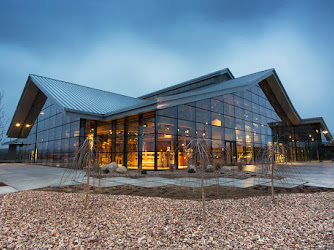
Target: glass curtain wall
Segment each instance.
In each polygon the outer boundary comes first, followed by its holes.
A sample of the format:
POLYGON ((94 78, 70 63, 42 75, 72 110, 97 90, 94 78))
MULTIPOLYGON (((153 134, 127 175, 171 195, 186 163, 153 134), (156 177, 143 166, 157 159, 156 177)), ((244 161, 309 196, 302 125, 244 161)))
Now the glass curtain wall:
POLYGON ((131 169, 139 168, 153 170, 163 170, 173 168, 186 168, 189 164, 188 160, 189 149, 186 148, 192 140, 196 138, 210 139, 210 147, 213 157, 213 164, 234 164, 241 162, 249 164, 255 162, 258 154, 272 143, 272 133, 268 124, 282 122, 268 101, 258 85, 251 88, 238 92, 167 108, 135 116, 94 124, 90 121, 86 121, 86 136, 97 136, 102 139, 103 151, 103 163, 107 164, 111 161, 115 161, 120 165, 124 165, 131 169), (93 132, 96 125, 97 132, 93 132))
POLYGON ((21 138, 17 141, 23 144, 23 146, 19 147, 20 154, 23 162, 34 162, 54 166, 66 166, 71 163, 78 147, 80 132, 80 119, 64 115, 58 107, 48 99, 47 99, 27 138, 21 138))

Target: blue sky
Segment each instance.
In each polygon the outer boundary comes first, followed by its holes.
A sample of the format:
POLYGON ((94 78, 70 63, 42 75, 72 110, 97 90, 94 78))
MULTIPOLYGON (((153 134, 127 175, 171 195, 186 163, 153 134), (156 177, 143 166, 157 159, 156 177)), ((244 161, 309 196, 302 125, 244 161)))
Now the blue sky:
POLYGON ((102 0, 46 1, 6 1, 2 0, 0 12, 0 71, 1 79, 0 90, 5 92, 4 104, 9 118, 13 115, 29 73, 37 74, 68 81, 136 97, 155 90, 227 67, 231 70, 236 77, 270 68, 275 68, 300 117, 305 118, 323 116, 330 130, 334 134, 334 85, 332 79, 332 73, 334 53, 334 1, 222 1, 173 1, 110 1, 102 0))

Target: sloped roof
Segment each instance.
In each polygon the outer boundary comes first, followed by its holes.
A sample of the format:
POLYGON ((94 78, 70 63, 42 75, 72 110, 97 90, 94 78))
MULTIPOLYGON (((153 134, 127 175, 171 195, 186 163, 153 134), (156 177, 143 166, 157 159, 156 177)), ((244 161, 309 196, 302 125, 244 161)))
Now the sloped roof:
POLYGON ((141 103, 146 102, 143 100, 123 95, 92 88, 76 84, 31 74, 31 79, 42 92, 48 97, 53 99, 58 104, 66 110, 92 113, 97 114, 105 114, 111 112, 141 103))
POLYGON ((208 87, 204 89, 192 91, 187 93, 188 94, 194 94, 208 92, 213 92, 223 90, 238 88, 247 86, 261 81, 266 78, 272 74, 273 74, 274 69, 270 69, 259 72, 258 72, 229 80, 213 86, 208 87))
POLYGON ((173 106, 178 105, 216 96, 223 95, 223 94, 236 92, 251 85, 257 84, 265 80, 268 89, 272 89, 270 95, 271 99, 275 101, 273 105, 279 106, 280 110, 285 114, 285 121, 289 124, 294 124, 296 125, 300 123, 300 118, 293 106, 274 69, 266 70, 254 73, 212 85, 199 89, 197 89, 174 95, 159 97, 150 103, 144 103, 133 109, 126 109, 120 110, 106 114, 105 119, 107 120, 116 118, 137 112, 138 108, 142 112, 154 109, 160 109, 173 106))
MULTIPOLYGON (((301 119, 292 104, 287 94, 274 69, 270 69, 229 80, 223 80, 214 84, 191 90, 177 94, 159 97, 155 99, 147 100, 140 99, 113 93, 79 85, 36 75, 30 75, 23 92, 7 134, 10 137, 25 137, 30 131, 31 127, 15 127, 15 123, 28 124, 33 124, 39 113, 47 98, 51 98, 66 114, 75 115, 81 118, 100 120, 108 120, 158 109, 160 109, 216 96, 228 93, 232 93, 248 87, 254 84, 259 84, 262 89, 273 106, 284 116, 285 120, 281 117, 283 121, 289 125, 297 125, 301 123, 301 119)), ((231 72, 227 69, 206 75, 202 77, 218 74, 217 72, 231 72)), ((196 81, 192 80, 175 86, 183 86, 188 83, 196 81)), ((167 88, 160 91, 165 91, 167 88)), ((201 79, 201 77, 195 79, 201 79)))
POLYGON ((30 74, 27 81, 13 117, 7 133, 8 137, 24 138, 28 135, 35 121, 47 98, 49 98, 55 102, 65 113, 77 114, 81 117, 95 119, 103 119, 103 115, 107 113, 114 112, 119 109, 122 109, 143 103, 147 101, 141 99, 113 93, 63 81, 53 79, 41 76, 30 74))
POLYGON ((185 91, 181 91, 183 92, 196 88, 200 88, 205 86, 206 84, 211 85, 212 85, 212 81, 211 83, 204 83, 203 81, 211 79, 211 80, 216 77, 226 75, 230 79, 234 79, 234 77, 230 70, 228 68, 224 68, 224 69, 211 73, 180 83, 161 89, 144 95, 139 97, 139 98, 143 99, 147 99, 155 96, 164 95, 173 95, 174 90, 179 90, 183 89, 185 91), (199 82, 199 86, 195 86, 197 82, 198 84, 199 82), (167 94, 167 93, 171 93, 172 94, 167 94))

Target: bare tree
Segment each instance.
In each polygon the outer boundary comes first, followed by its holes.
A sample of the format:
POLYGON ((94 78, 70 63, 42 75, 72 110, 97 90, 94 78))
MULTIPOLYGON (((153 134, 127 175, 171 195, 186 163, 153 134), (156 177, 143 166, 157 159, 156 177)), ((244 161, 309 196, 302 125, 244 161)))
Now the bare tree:
POLYGON ((279 142, 279 136, 274 136, 272 144, 270 145, 261 152, 258 153, 257 163, 262 169, 262 173, 269 174, 271 179, 271 192, 272 200, 274 204, 276 203, 275 199, 275 195, 274 186, 275 179, 280 179, 280 181, 287 185, 291 182, 297 181, 302 181, 302 179, 298 168, 292 165, 288 160, 287 150, 284 145, 284 144, 279 142))
POLYGON ((82 170, 86 173, 86 181, 85 194, 84 209, 87 209, 89 192, 90 188, 90 185, 95 185, 94 180, 92 184, 90 182, 91 175, 94 173, 94 177, 98 177, 102 175, 100 166, 101 164, 101 144, 100 140, 96 139, 87 139, 81 143, 75 156, 72 164, 70 168, 65 170, 61 182, 65 182, 81 176, 82 170))
POLYGON ((5 127, 7 126, 8 120, 5 114, 5 111, 3 105, 3 96, 4 96, 3 92, 0 92, 0 144, 2 143, 5 138, 5 127))
POLYGON ((190 141, 186 148, 188 152, 189 152, 187 156, 188 160, 192 165, 197 166, 200 168, 199 170, 201 174, 201 188, 202 208, 202 219, 205 223, 206 222, 207 212, 205 196, 204 183, 204 175, 206 170, 209 165, 212 165, 213 161, 211 146, 212 140, 202 138, 198 138, 190 141))

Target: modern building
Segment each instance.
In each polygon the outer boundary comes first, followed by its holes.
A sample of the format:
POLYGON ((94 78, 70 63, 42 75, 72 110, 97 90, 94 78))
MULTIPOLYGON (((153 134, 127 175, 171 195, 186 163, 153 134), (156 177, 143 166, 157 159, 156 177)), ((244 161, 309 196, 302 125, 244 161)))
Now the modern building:
POLYGON ((238 162, 249 164, 256 162, 259 152, 276 142, 276 137, 285 147, 290 161, 323 160, 334 156, 330 154, 333 138, 322 118, 301 119, 291 102, 275 70, 271 69, 237 78, 235 78, 228 68, 206 75, 135 98, 31 74, 28 78, 7 133, 8 137, 17 138, 9 143, 11 157, 23 162, 31 162, 55 166, 65 166, 71 162, 80 143, 87 138, 99 138, 102 143, 102 160, 104 165, 114 161, 131 169, 139 168, 160 170, 168 169, 171 164, 177 168, 185 168, 187 164, 187 145, 194 138, 212 139, 211 148, 214 157, 219 158, 227 164, 238 162), (325 152, 326 147, 331 148, 325 152))

